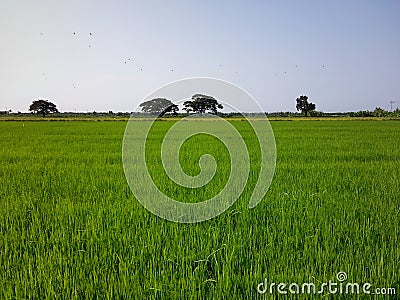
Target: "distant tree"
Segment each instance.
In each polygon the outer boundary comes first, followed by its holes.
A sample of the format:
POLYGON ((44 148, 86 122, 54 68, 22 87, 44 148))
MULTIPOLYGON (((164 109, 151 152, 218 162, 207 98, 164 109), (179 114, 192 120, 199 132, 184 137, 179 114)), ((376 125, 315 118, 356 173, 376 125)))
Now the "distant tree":
POLYGON ((161 116, 166 115, 164 114, 170 113, 174 115, 176 115, 179 110, 178 106, 174 104, 171 105, 164 110, 160 115, 161 116))
POLYGON ((350 112, 349 115, 351 117, 373 117, 374 115, 374 113, 370 111, 367 110, 365 111, 350 112))
POLYGON ((307 116, 310 111, 312 111, 316 109, 316 105, 314 103, 308 102, 308 97, 304 95, 302 95, 296 99, 296 108, 299 112, 300 111, 307 116))
POLYGON ((192 96, 192 101, 187 101, 183 102, 184 108, 189 114, 191 112, 198 113, 202 114, 207 112, 207 111, 213 114, 217 114, 217 110, 219 109, 223 109, 223 107, 214 97, 201 94, 196 94, 192 96))
POLYGON ((396 117, 400 117, 400 108, 398 108, 391 113, 392 115, 392 116, 396 117))
POLYGON ((177 105, 174 104, 169 100, 165 98, 157 98, 144 102, 139 105, 141 107, 142 111, 147 113, 156 114, 160 117, 168 113, 171 113, 176 114, 179 109, 177 105))
POLYGON ((324 115, 324 113, 319 111, 314 110, 310 110, 312 111, 309 111, 309 116, 314 117, 323 117, 324 115))
POLYGON ((383 117, 389 114, 388 113, 388 112, 383 109, 379 107, 376 107, 374 111, 373 110, 373 115, 376 117, 383 117))
POLYGON ((29 109, 29 111, 31 111, 35 113, 40 114, 44 117, 48 114, 53 113, 58 113, 58 110, 55 104, 47 100, 43 100, 42 99, 38 100, 34 100, 30 106, 29 109))
POLYGON ((10 110, 0 111, 0 115, 7 115, 11 113, 12 112, 11 108, 10 110))

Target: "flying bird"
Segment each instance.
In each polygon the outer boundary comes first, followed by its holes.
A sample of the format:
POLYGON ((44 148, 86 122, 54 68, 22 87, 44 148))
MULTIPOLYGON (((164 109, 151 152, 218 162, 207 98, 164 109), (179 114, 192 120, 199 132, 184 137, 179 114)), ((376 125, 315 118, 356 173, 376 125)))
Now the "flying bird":
POLYGON ((89 35, 92 36, 92 33, 90 31, 89 35))

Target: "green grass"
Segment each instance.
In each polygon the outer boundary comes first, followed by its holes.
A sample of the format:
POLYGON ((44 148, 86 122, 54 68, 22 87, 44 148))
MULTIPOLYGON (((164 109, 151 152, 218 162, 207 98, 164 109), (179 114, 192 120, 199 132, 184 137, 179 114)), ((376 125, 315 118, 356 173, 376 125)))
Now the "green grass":
MULTIPOLYGON (((258 172, 254 166, 244 193, 230 209, 215 219, 195 224, 180 224, 166 221, 148 212, 135 199, 126 182, 121 161, 122 140, 126 123, 122 122, 24 122, 0 122, 0 299, 7 299, 119 299, 235 299, 272 298, 257 293, 257 285, 266 278, 270 282, 310 282, 319 283, 334 280, 337 273, 342 270, 348 274, 348 282, 369 282, 375 287, 395 287, 400 294, 400 125, 398 121, 288 121, 272 122, 277 146, 277 161, 275 177, 265 199, 254 209, 247 209, 248 200, 258 172)), ((222 153, 219 167, 226 168, 225 152, 218 143, 200 136, 191 145, 204 145, 203 149, 197 149, 192 153, 222 153)), ((257 153, 257 147, 245 122, 231 121, 243 134, 248 145, 257 153)), ((198 172, 196 161, 183 156, 182 164, 189 174, 198 172)), ((153 131, 157 142, 172 122, 158 122, 153 131)), ((153 173, 156 183, 171 185, 172 195, 177 191, 162 174, 153 173)), ((223 184, 226 172, 222 171, 220 180, 203 193, 207 196, 223 184)), ((181 202, 194 200, 190 190, 183 189, 178 195, 181 202)), ((309 299, 311 295, 286 295, 288 299, 309 299)), ((183 150, 191 156, 190 141, 183 150)))

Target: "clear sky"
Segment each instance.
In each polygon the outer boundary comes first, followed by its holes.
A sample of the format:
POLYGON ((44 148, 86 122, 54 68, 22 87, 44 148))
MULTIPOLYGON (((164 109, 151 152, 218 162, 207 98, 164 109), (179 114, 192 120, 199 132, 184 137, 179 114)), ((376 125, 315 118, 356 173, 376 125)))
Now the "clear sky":
POLYGON ((26 111, 34 99, 48 99, 56 104, 61 111, 134 111, 139 103, 152 91, 169 82, 189 77, 213 77, 229 81, 242 87, 260 102, 265 111, 295 111, 295 98, 305 93, 317 106, 317 110, 329 112, 381 108, 390 109, 389 101, 400 100, 400 1, 210 1, 103 1, 99 0, 75 1, 46 1, 0 0, 0 110, 26 111))

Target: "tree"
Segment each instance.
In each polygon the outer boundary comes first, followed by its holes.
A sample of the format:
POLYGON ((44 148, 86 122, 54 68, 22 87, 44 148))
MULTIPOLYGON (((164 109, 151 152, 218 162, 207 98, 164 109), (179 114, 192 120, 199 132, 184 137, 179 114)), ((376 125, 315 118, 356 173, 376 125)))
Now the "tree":
POLYGON ((217 110, 223 108, 223 107, 214 97, 201 94, 196 94, 192 96, 192 101, 185 101, 183 104, 187 113, 193 112, 202 114, 207 112, 207 111, 213 114, 217 114, 217 110))
POLYGON ((400 109, 398 108, 392 112, 392 116, 396 117, 400 117, 400 109))
POLYGON ((53 113, 58 113, 58 110, 55 104, 47 100, 43 100, 39 99, 41 100, 34 100, 30 106, 29 109, 29 111, 40 114, 44 117, 48 114, 53 113))
POLYGON ((156 98, 151 100, 144 102, 139 105, 141 107, 142 111, 147 113, 156 114, 160 117, 161 117, 167 113, 171 113, 176 114, 179 109, 177 105, 174 104, 169 100, 165 98, 156 98))
POLYGON ((160 116, 162 116, 168 113, 173 113, 171 114, 176 115, 179 110, 178 106, 174 104, 171 105, 162 112, 160 116))
POLYGON ((7 115, 11 113, 12 112, 11 108, 10 110, 0 111, 0 115, 7 115))
POLYGON ((379 107, 376 107, 374 111, 373 110, 373 115, 376 117, 382 117, 387 116, 388 112, 383 109, 379 107))
POLYGON ((314 103, 308 102, 308 97, 304 95, 302 95, 296 99, 296 108, 299 112, 301 109, 301 112, 307 116, 308 114, 308 112, 313 111, 315 110, 316 106, 314 103))

